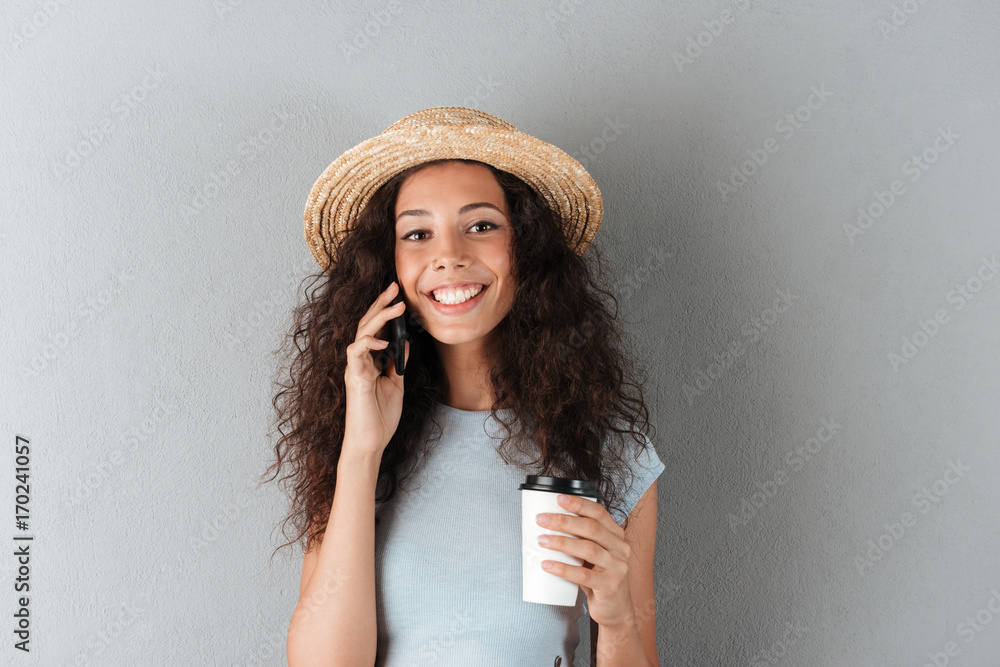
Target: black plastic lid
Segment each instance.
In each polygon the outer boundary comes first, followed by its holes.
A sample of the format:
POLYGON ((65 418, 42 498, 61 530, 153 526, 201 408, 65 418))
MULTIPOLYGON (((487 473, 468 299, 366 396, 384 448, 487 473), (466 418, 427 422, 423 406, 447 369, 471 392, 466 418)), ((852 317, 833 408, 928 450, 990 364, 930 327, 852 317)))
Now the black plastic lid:
POLYGON ((519 486, 519 490, 533 490, 596 498, 599 503, 601 501, 596 482, 586 481, 567 478, 542 476, 528 475, 525 482, 519 486))

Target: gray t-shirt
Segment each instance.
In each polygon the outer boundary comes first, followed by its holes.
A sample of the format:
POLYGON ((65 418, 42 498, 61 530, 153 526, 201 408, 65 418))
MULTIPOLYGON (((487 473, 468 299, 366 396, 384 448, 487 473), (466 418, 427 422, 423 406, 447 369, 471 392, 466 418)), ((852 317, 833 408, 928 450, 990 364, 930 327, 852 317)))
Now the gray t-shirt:
MULTIPOLYGON (((575 607, 550 605, 522 601, 521 574, 521 484, 529 472, 504 461, 497 451, 505 429, 485 411, 465 411, 438 403, 435 414, 442 427, 442 438, 430 442, 426 455, 390 502, 376 505, 375 562, 378 645, 376 667, 476 666, 551 667, 560 655, 562 667, 571 667, 579 638, 577 622, 585 612, 586 595, 580 590, 575 607)), ((619 525, 665 468, 651 445, 635 464, 634 455, 626 456, 636 477, 624 497, 625 514, 611 513, 619 525)))

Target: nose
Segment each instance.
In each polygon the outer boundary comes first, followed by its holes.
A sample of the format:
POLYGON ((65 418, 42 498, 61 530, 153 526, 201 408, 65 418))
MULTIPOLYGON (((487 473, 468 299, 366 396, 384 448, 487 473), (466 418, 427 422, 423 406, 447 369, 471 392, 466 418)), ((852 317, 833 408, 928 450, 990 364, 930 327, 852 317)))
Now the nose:
POLYGON ((435 257, 433 263, 434 270, 450 267, 463 266, 468 265, 468 258, 466 248, 461 233, 451 230, 441 234, 435 248, 435 257))

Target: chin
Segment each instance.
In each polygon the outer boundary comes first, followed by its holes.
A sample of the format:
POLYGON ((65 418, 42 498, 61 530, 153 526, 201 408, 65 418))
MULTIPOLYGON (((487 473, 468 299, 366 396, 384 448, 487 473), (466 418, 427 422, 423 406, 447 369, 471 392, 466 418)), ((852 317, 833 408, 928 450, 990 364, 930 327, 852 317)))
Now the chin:
POLYGON ((477 329, 473 330, 463 329, 458 329, 450 327, 434 327, 426 330, 435 341, 441 344, 450 345, 454 346, 471 343, 482 340, 490 332, 477 329))

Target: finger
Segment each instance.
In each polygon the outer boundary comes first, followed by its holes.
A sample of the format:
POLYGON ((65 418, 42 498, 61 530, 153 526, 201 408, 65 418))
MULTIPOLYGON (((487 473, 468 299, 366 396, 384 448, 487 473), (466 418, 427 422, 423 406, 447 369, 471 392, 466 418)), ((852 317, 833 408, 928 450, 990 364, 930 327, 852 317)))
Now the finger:
POLYGON ((624 537, 624 530, 620 527, 607 510, 601 503, 596 502, 572 495, 561 494, 566 500, 557 502, 560 507, 581 517, 591 518, 612 534, 624 537))
POLYGON ((405 302, 401 302, 385 308, 371 315, 370 318, 359 323, 358 330, 358 336, 369 334, 376 335, 381 338, 386 338, 388 329, 387 324, 389 320, 404 314, 405 310, 405 302))
POLYGON ((394 281, 387 289, 380 293, 360 320, 358 331, 361 333, 363 327, 388 306, 395 297, 399 287, 394 281))
POLYGON ((612 569, 615 564, 615 558, 608 550, 590 540, 580 538, 549 535, 549 542, 544 545, 538 545, 543 549, 555 550, 577 558, 584 562, 585 569, 592 569, 596 564, 605 569, 612 569), (586 567, 589 563, 590 567, 586 567))
POLYGON ((349 361, 351 358, 364 360, 365 358, 370 359, 369 351, 379 351, 383 349, 388 345, 388 341, 381 340, 371 335, 366 335, 359 338, 354 342, 348 345, 347 350, 347 356, 349 361))
POLYGON ((546 563, 551 563, 551 568, 542 570, 566 579, 583 587, 594 588, 599 588, 599 586, 595 586, 595 580, 599 575, 592 570, 580 566, 576 566, 558 561, 543 561, 541 567, 546 563))
MULTIPOLYGON (((615 524, 615 530, 609 529, 605 521, 589 516, 575 516, 551 511, 549 515, 549 521, 542 527, 546 529, 566 533, 575 537, 587 539, 595 543, 611 554, 625 561, 628 546, 624 538, 624 531, 615 524)), ((574 498, 580 505, 595 504, 590 501, 574 498)), ((600 511, 607 512, 602 507, 600 511)))
POLYGON ((379 294, 369 308, 367 312, 372 313, 389 304, 395 296, 399 288, 397 284, 393 282, 384 290, 379 294))

